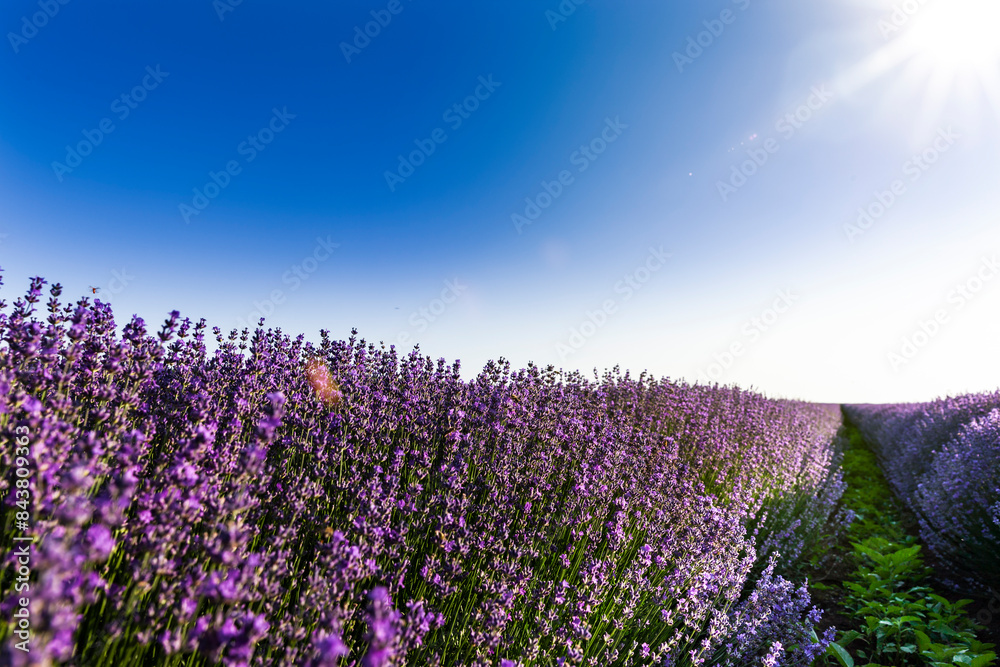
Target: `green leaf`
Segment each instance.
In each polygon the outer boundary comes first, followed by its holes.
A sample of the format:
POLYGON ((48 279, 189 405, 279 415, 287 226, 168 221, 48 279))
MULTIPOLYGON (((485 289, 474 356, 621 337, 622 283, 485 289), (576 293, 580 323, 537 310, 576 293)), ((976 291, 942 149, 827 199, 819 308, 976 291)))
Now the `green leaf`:
POLYGON ((855 542, 854 547, 857 552, 872 559, 877 565, 886 565, 889 561, 888 557, 869 547, 855 542))
POLYGON ((979 655, 973 658, 970 667, 986 667, 991 664, 996 658, 996 654, 992 652, 988 652, 979 655))
POLYGON ((862 595, 867 593, 868 589, 854 582, 844 582, 844 586, 853 592, 862 595))
POLYGON ((916 630, 915 635, 917 644, 921 651, 928 651, 933 643, 927 634, 920 630, 916 630))
POLYGON ((853 659, 849 653, 838 643, 830 643, 827 648, 827 654, 834 657, 842 667, 854 667, 855 664, 853 659))
POLYGON ((845 647, 855 640, 863 636, 863 634, 855 630, 852 630, 845 632, 839 640, 837 640, 837 643, 845 647))
POLYGON ((920 551, 921 547, 918 545, 912 547, 900 550, 894 553, 889 556, 893 564, 898 565, 911 559, 920 551))

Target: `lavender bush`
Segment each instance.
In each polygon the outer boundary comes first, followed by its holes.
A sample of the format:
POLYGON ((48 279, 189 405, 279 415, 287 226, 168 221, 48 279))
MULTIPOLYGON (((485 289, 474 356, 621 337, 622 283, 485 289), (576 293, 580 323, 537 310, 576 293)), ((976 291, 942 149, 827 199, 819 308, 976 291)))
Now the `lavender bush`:
POLYGON ((27 431, 30 451, 31 580, 30 585, 31 653, 12 648, 16 558, 8 539, 2 545, 3 657, 12 664, 327 665, 378 667, 389 665, 808 665, 830 639, 810 640, 819 611, 809 609, 808 592, 781 577, 825 524, 841 493, 836 408, 770 399, 733 388, 694 386, 612 371, 592 379, 533 366, 514 372, 506 361, 490 362, 473 381, 462 381, 458 366, 358 340, 334 341, 324 330, 317 346, 273 329, 214 334, 218 350, 207 352, 205 320, 194 323, 174 312, 155 336, 135 316, 119 334, 110 308, 99 300, 61 304, 59 284, 50 287, 46 314, 38 311, 45 283, 38 277, 10 309, 0 301, 0 487, 5 535, 12 535, 17 504, 15 434, 27 431))
POLYGON ((846 413, 877 451, 888 479, 896 492, 917 517, 921 538, 948 569, 949 583, 957 589, 983 592, 1000 584, 1000 484, 996 481, 1000 470, 1000 392, 941 399, 930 403, 878 406, 846 406, 846 413))

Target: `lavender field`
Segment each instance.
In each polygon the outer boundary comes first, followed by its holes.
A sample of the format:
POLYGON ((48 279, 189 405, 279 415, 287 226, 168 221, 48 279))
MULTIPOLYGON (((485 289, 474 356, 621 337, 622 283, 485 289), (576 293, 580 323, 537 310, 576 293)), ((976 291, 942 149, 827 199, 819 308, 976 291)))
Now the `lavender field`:
MULTIPOLYGON (((136 316, 118 334, 112 308, 98 299, 61 303, 61 288, 36 277, 26 295, 0 307, 0 464, 4 535, 2 594, 3 665, 494 665, 505 667, 536 665, 855 665, 844 649, 859 633, 832 627, 811 600, 810 577, 825 591, 815 563, 833 542, 858 539, 853 527, 876 520, 847 502, 844 457, 848 447, 838 406, 778 400, 732 387, 694 385, 612 371, 592 378, 536 366, 514 371, 505 360, 489 363, 473 381, 463 381, 455 364, 359 339, 334 340, 323 330, 318 344, 264 327, 225 334, 214 327, 215 351, 206 349, 206 324, 171 314, 154 336, 136 316)), ((919 531, 950 589, 989 595, 1000 571, 999 396, 990 393, 922 404, 844 406, 844 415, 872 446, 896 495, 919 520, 919 531)), ((953 662, 904 661, 891 664, 993 665, 991 646, 968 639, 979 654, 955 653, 953 662)))
POLYGON ((897 494, 917 518, 921 537, 946 570, 953 586, 964 590, 982 593, 1000 587, 1000 392, 937 400, 931 403, 875 406, 846 406, 846 412, 876 449, 890 482, 897 494))
POLYGON ((901 0, 644 2, 403 0, 94 2, 4 0, 0 81, 0 245, 0 667, 1000 667, 1000 160, 1000 0, 901 0))
POLYGON ((111 308, 97 300, 62 304, 59 287, 38 279, 0 318, 4 534, 31 534, 27 558, 4 543, 4 658, 9 664, 439 665, 808 665, 832 639, 811 632, 822 612, 812 608, 803 582, 783 577, 831 518, 842 490, 836 407, 773 400, 734 388, 694 386, 612 372, 593 379, 534 367, 513 371, 505 361, 489 364, 472 383, 459 380, 457 366, 357 340, 308 342, 271 329, 217 336, 218 351, 206 352, 206 324, 172 316, 154 336, 135 318, 117 336, 111 308), (31 654, 15 649, 18 599, 30 596, 31 654))

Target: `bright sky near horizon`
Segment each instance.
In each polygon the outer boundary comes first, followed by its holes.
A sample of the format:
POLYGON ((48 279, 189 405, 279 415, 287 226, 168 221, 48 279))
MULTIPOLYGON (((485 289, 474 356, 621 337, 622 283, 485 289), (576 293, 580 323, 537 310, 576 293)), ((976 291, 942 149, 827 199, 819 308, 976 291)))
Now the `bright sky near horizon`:
POLYGON ((228 330, 267 315, 267 324, 317 341, 321 327, 344 339, 355 326, 364 338, 461 362, 469 378, 490 358, 583 370, 612 367, 691 381, 733 383, 775 395, 825 402, 891 402, 994 389, 1000 384, 1000 121, 1000 4, 995 0, 718 0, 684 3, 554 0, 486 6, 409 0, 282 3, 215 0, 139 3, 10 0, 0 12, 4 54, 0 55, 0 256, 6 301, 22 293, 33 274, 64 285, 66 296, 110 299, 120 324, 138 313, 153 332, 172 309, 228 330))

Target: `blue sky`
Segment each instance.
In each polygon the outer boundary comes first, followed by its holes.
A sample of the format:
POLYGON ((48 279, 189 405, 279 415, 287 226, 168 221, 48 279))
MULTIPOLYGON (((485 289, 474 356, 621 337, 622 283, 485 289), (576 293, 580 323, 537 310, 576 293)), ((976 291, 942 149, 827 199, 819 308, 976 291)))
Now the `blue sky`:
POLYGON ((7 101, 0 109, 0 253, 8 301, 35 275, 63 283, 74 298, 97 285, 122 324, 135 312, 155 328, 173 308, 227 330, 267 314, 267 324, 317 339, 322 327, 343 338, 356 326, 365 338, 461 361, 469 377, 491 358, 585 370, 614 366, 671 377, 754 386, 772 395, 841 402, 911 400, 997 387, 1000 280, 994 280, 1000 193, 999 50, 976 28, 995 16, 995 1, 961 0, 903 15, 885 0, 653 2, 516 2, 493 6, 414 0, 284 4, 269 1, 187 0, 170 3, 8 1, 1 12, 0 83, 7 101))

